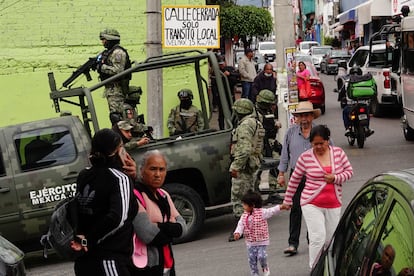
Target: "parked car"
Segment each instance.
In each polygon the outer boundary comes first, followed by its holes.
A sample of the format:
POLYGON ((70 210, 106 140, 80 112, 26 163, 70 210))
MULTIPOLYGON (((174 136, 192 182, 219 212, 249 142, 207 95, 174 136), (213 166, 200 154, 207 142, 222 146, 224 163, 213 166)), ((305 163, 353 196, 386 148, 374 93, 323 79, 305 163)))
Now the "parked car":
POLYGON ((320 63, 324 55, 325 55, 332 50, 333 50, 333 47, 331 46, 312 46, 309 51, 310 56, 311 54, 313 64, 317 70, 320 70, 320 63))
MULTIPOLYGON (((304 61, 306 68, 310 71, 310 75, 311 91, 312 95, 309 99, 313 104, 315 108, 320 108, 322 114, 325 114, 325 91, 323 83, 320 78, 318 72, 312 63, 304 61)), ((298 65, 298 60, 297 63, 298 65)))
POLYGON ((298 52, 302 53, 303 54, 309 54, 309 51, 312 46, 320 46, 320 44, 316 41, 303 41, 299 43, 298 48, 298 52))
POLYGON ((320 71, 329 75, 330 74, 337 74, 338 72, 339 62, 348 61, 351 57, 347 50, 331 50, 330 52, 325 55, 322 59, 320 63, 320 71))
POLYGON ((307 54, 303 54, 298 52, 295 57, 296 63, 298 63, 300 61, 307 62, 311 64, 313 64, 312 59, 312 57, 311 56, 307 54))
MULTIPOLYGON (((366 182, 355 195, 344 212, 329 245, 322 250, 318 259, 315 263, 311 273, 312 276, 325 275, 370 275, 374 263, 378 262, 385 246, 389 244, 395 249, 395 257, 388 275, 398 275, 404 269, 413 273, 414 263, 414 168, 405 170, 387 172, 377 175, 366 182)), ((405 276, 414 274, 401 274, 405 276)))
POLYGON ((262 41, 264 42, 259 42, 257 48, 257 55, 262 55, 265 59, 266 60, 270 62, 276 60, 276 43, 273 41, 262 41))
POLYGON ((263 55, 258 55, 254 57, 254 59, 256 63, 256 69, 257 73, 263 71, 265 64, 270 63, 273 67, 274 72, 276 69, 276 61, 271 61, 273 62, 266 61, 266 60, 263 55))

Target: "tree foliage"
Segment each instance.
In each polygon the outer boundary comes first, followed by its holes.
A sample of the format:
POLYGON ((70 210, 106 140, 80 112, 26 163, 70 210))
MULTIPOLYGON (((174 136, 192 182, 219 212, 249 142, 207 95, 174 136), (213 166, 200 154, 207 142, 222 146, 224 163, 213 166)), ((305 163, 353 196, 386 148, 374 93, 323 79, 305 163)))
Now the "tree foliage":
POLYGON ((267 35, 271 33, 273 29, 272 17, 269 11, 265 9, 252 6, 236 6, 232 5, 230 6, 222 6, 220 10, 220 23, 221 35, 227 38, 231 38, 236 35, 240 37, 253 36, 262 36, 267 35))
POLYGON ((219 5, 234 4, 235 1, 233 0, 206 0, 206 4, 209 5, 219 5))

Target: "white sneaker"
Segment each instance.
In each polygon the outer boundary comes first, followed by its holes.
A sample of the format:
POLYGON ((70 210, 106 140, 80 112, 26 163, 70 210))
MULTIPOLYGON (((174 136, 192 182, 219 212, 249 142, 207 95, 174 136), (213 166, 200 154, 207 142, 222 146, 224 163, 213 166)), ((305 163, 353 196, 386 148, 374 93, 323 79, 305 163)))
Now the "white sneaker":
POLYGON ((264 268, 263 271, 263 275, 265 276, 269 276, 270 274, 270 269, 268 268, 264 268))

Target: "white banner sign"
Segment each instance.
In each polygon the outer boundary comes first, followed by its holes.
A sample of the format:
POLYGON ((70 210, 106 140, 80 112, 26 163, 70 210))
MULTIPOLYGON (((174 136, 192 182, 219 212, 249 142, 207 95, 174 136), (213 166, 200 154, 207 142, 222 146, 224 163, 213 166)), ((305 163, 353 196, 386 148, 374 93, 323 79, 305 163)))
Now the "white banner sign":
POLYGON ((162 16, 163 30, 162 43, 164 48, 182 48, 186 47, 197 48, 220 48, 220 36, 219 5, 206 5, 204 6, 163 6, 162 9, 163 12, 162 16))

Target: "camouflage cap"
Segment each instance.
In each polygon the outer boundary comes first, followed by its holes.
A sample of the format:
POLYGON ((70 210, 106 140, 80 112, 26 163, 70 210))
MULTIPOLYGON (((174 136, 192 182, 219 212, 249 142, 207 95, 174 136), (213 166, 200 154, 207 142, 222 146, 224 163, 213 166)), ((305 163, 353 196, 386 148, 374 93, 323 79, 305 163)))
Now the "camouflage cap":
POLYGON ((109 28, 102 31, 99 36, 102 41, 102 39, 111 40, 120 40, 120 35, 118 31, 114 29, 109 29, 109 28))
POLYGON ((131 130, 133 127, 129 122, 125 121, 119 121, 117 124, 118 128, 124 130, 131 130))
POLYGON ((252 113, 254 109, 254 105, 253 104, 249 99, 245 98, 240 98, 235 101, 232 108, 236 113, 244 115, 245 113, 246 115, 252 113))
POLYGON ((257 96, 256 100, 257 102, 268 103, 275 103, 275 98, 276 100, 275 94, 271 91, 267 89, 262 89, 257 96))

